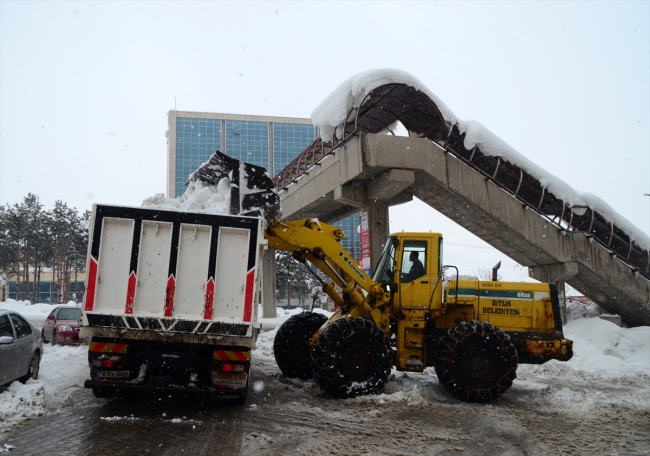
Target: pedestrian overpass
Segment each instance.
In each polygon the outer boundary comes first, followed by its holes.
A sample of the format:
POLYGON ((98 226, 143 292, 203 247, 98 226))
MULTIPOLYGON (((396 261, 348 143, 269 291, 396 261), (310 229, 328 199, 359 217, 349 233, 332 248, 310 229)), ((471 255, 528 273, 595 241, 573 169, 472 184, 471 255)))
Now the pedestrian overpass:
POLYGON ((552 193, 534 176, 503 157, 483 153, 479 145, 467 150, 464 145, 465 134, 454 124, 445 119, 432 99, 421 91, 407 84, 392 83, 374 88, 357 107, 353 107, 330 141, 316 140, 273 179, 282 201, 283 220, 312 217, 331 223, 360 211, 368 211, 371 243, 371 265, 375 265, 389 231, 388 208, 411 200, 415 196, 517 262, 528 267, 530 277, 559 285, 561 291, 565 282, 611 313, 617 314, 630 326, 650 325, 650 282, 649 239, 635 240, 620 226, 595 209, 570 205, 552 193), (409 137, 380 134, 399 121, 409 131, 409 137))

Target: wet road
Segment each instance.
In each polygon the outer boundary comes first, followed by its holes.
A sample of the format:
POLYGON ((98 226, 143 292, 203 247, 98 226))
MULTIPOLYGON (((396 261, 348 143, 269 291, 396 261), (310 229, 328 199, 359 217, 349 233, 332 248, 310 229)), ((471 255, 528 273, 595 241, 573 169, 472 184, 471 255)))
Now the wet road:
POLYGON ((59 411, 18 424, 3 436, 0 445, 11 445, 10 455, 123 455, 144 454, 167 455, 318 455, 322 454, 369 455, 562 455, 642 455, 650 452, 650 411, 632 406, 636 385, 606 385, 593 389, 588 380, 557 383, 556 379, 541 376, 529 379, 495 403, 487 405, 460 403, 446 394, 431 375, 398 374, 387 386, 385 394, 342 401, 322 397, 314 383, 286 379, 261 361, 259 369, 251 374, 258 387, 251 390, 245 407, 206 402, 196 398, 161 398, 95 399, 90 390, 78 388, 59 411), (566 391, 584 394, 584 408, 567 407, 557 401, 558 392, 566 391))

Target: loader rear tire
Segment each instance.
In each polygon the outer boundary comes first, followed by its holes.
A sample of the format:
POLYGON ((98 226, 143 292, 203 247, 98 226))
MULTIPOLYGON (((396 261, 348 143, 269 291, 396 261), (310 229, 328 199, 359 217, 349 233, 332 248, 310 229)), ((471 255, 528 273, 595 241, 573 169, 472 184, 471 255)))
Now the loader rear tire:
POLYGON ((441 385, 450 393, 458 399, 469 402, 487 402, 495 399, 505 392, 511 385, 516 376, 516 371, 518 363, 516 350, 508 335, 488 322, 471 321, 462 323, 454 328, 449 330, 446 335, 440 338, 435 354, 435 370, 441 385))
POLYGON ((335 398, 347 398, 365 394, 375 393, 381 390, 388 379, 392 365, 392 360, 390 342, 384 333, 372 322, 359 318, 344 318, 334 322, 327 327, 319 337, 312 350, 312 364, 315 380, 323 392, 335 398))
POLYGON ((313 378, 309 340, 327 320, 327 317, 321 314, 312 312, 305 312, 294 315, 284 322, 279 328, 274 341, 274 353, 277 364, 284 375, 290 378, 298 378, 302 380, 307 380, 313 378))

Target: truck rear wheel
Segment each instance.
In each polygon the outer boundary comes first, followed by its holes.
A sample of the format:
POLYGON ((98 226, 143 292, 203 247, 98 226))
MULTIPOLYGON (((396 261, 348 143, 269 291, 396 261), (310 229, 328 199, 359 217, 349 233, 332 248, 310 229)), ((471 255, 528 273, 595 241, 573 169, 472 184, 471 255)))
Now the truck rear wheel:
POLYGON ((315 379, 322 391, 331 396, 338 398, 345 398, 377 392, 382 389, 387 380, 391 370, 392 362, 391 350, 389 341, 385 334, 372 322, 359 318, 344 318, 334 322, 325 329, 318 339, 312 350, 312 365, 315 379))
POLYGON ((288 319, 279 328, 274 341, 274 353, 277 364, 284 375, 290 378, 298 378, 302 380, 307 380, 313 377, 309 340, 328 319, 322 314, 311 312, 304 312, 293 316, 288 319))
POLYGON ((435 370, 440 382, 447 391, 460 400, 471 402, 487 402, 495 399, 508 389, 516 377, 516 371, 518 363, 516 351, 508 335, 488 322, 471 321, 462 323, 449 331, 439 340, 435 354, 435 370))

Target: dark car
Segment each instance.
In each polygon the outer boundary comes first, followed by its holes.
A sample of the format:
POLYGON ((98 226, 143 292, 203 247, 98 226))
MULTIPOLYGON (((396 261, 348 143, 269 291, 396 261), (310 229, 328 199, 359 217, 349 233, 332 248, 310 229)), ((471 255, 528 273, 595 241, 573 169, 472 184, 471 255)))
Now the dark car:
POLYGON ((24 384, 29 378, 36 379, 38 376, 43 348, 41 335, 37 329, 18 313, 13 311, 0 309, 0 386, 19 380, 24 384))
POLYGON ((54 309, 48 316, 44 323, 41 333, 44 341, 53 345, 60 344, 76 344, 84 342, 79 336, 80 330, 79 321, 81 314, 81 310, 79 307, 67 306, 62 306, 54 309))

